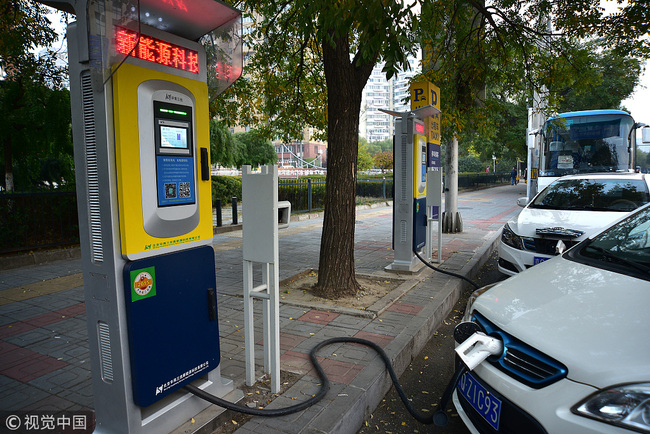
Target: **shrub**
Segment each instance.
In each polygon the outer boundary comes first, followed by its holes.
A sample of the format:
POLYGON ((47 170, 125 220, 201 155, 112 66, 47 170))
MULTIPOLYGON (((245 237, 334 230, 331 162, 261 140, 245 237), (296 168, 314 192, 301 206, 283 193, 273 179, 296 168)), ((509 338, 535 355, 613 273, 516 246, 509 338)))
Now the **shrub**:
POLYGON ((213 207, 216 206, 216 202, 219 198, 223 205, 230 203, 232 197, 237 197, 241 202, 242 196, 242 184, 241 177, 221 176, 212 176, 212 199, 213 207))

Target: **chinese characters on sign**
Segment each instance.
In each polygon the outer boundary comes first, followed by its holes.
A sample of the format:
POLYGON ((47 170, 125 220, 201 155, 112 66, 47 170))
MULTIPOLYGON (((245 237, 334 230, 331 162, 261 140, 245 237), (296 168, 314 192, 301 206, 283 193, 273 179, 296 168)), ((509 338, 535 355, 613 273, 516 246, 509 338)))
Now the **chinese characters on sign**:
POLYGON ((198 52, 181 46, 142 34, 141 33, 138 43, 138 32, 133 31, 120 27, 115 26, 115 49, 117 54, 127 55, 162 65, 197 74, 199 73, 199 59, 198 52))
POLYGON ((238 79, 241 75, 241 68, 236 67, 230 64, 223 62, 217 62, 215 67, 216 77, 217 80, 224 81, 230 83, 232 83, 238 79))

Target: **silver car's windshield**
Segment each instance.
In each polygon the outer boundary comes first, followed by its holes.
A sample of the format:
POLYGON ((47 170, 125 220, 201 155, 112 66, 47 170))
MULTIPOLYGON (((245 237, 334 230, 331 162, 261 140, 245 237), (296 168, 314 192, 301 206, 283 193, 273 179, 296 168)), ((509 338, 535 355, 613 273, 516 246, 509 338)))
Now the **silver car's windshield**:
POLYGON ((586 243, 579 250, 578 255, 586 259, 592 259, 617 269, 627 270, 631 274, 646 276, 650 277, 650 207, 646 207, 640 211, 621 221, 586 243))
POLYGON ((646 182, 640 179, 604 179, 560 179, 551 184, 537 196, 529 206, 531 208, 562 210, 621 211, 625 212, 633 210, 646 203, 650 200, 646 182))

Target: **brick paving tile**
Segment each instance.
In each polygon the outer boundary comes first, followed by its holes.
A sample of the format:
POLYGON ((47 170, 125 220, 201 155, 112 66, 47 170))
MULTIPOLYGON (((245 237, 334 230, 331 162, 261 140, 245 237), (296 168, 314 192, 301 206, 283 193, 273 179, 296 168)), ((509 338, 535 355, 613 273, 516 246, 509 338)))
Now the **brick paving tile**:
POLYGON ((303 375, 310 371, 312 368, 311 362, 308 354, 301 353, 293 351, 288 351, 280 356, 281 367, 287 371, 303 375))
MULTIPOLYGON (((330 381, 349 384, 365 366, 338 360, 334 360, 321 357, 316 357, 330 381)), ((318 378, 316 371, 312 365, 308 354, 293 352, 295 351, 288 351, 281 356, 281 364, 283 368, 291 372, 308 375, 318 378)))
POLYGON ((362 331, 360 331, 354 335, 354 337, 368 340, 378 345, 382 348, 386 348, 387 345, 394 340, 394 337, 380 334, 362 331))
POLYGON ((399 302, 396 302, 386 310, 389 311, 408 314, 413 315, 417 315, 423 308, 424 310, 424 305, 417 305, 399 302))
POLYGON ((32 330, 36 328, 36 326, 31 324, 26 323, 21 321, 16 321, 18 322, 13 322, 4 326, 0 327, 0 339, 2 339, 24 333, 32 330))
POLYGON ((64 398, 59 397, 55 395, 51 395, 43 399, 25 407, 21 410, 26 411, 45 411, 58 412, 71 409, 79 405, 64 398))
POLYGON ((53 371, 68 366, 68 363, 61 361, 49 356, 40 354, 5 342, 0 342, 0 351, 3 355, 0 361, 0 374, 22 382, 28 382, 53 371))
POLYGON ((77 316, 83 314, 85 314, 85 303, 83 302, 55 311, 55 312, 67 317, 72 317, 77 316))
POLYGON ((318 310, 310 310, 305 314, 301 316, 298 320, 308 322, 325 325, 329 324, 329 323, 340 315, 336 313, 322 311, 318 310))
MULTIPOLYGON (((286 351, 294 349, 302 342, 307 339, 306 337, 289 334, 280 332, 280 348, 282 351, 286 351)), ((264 345, 264 338, 255 343, 262 346, 264 345)))
POLYGON ((55 323, 64 320, 65 316, 55 312, 53 312, 44 314, 31 318, 22 321, 26 323, 37 327, 41 327, 55 323))
MULTIPOLYGON (((364 366, 343 361, 328 359, 322 359, 318 358, 321 365, 326 375, 330 381, 349 385, 359 373, 363 370, 364 366)), ((318 377, 315 369, 308 371, 308 375, 315 377, 318 377)))

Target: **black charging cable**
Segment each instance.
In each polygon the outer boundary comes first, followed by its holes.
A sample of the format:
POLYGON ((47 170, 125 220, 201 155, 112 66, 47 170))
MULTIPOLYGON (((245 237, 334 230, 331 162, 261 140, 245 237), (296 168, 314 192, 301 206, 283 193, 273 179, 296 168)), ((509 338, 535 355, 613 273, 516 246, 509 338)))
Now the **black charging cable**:
MULTIPOLYGON (((309 353, 310 360, 314 367, 321 381, 320 387, 317 393, 307 400, 288 407, 275 409, 259 408, 252 408, 236 404, 211 394, 191 384, 185 385, 184 389, 198 397, 223 408, 234 411, 255 416, 276 417, 287 415, 301 411, 315 404, 324 398, 330 387, 328 379, 315 354, 323 347, 336 343, 355 343, 370 347, 378 353, 385 365, 397 393, 408 412, 419 422, 423 424, 434 424, 438 426, 447 426, 448 418, 445 411, 459 380, 468 368, 462 363, 460 363, 441 398, 438 410, 433 415, 422 415, 413 407, 401 386, 388 356, 382 348, 373 342, 365 339, 350 337, 335 337, 323 341, 312 348, 309 353)), ((435 271, 465 280, 477 289, 480 287, 474 282, 462 275, 435 267, 423 258, 415 249, 414 254, 426 265, 435 271)))
POLYGON ((424 263, 428 267, 438 272, 455 277, 459 278, 471 284, 475 289, 479 289, 481 287, 471 280, 462 275, 449 271, 439 268, 435 267, 419 254, 417 250, 414 249, 413 251, 420 261, 424 263))
POLYGON ((239 405, 210 394, 191 384, 185 385, 184 389, 198 397, 223 408, 255 416, 276 417, 291 414, 305 409, 318 402, 326 395, 330 386, 329 381, 316 357, 316 353, 325 346, 336 343, 355 343, 370 347, 378 353, 385 365, 395 388, 401 400, 411 415, 421 423, 426 424, 434 423, 439 426, 444 426, 447 422, 447 416, 445 410, 458 380, 464 371, 457 371, 442 397, 439 410, 432 415, 422 415, 413 407, 401 386, 388 356, 380 346, 369 340, 351 337, 334 337, 321 342, 311 349, 309 354, 311 362, 314 366, 321 381, 320 387, 317 393, 308 400, 291 406, 277 409, 267 409, 251 408, 239 405))

